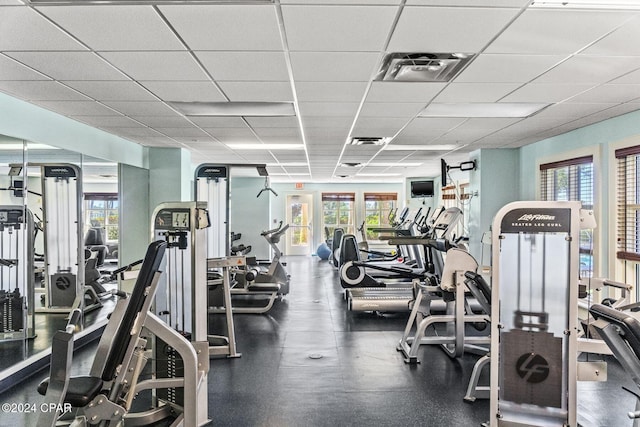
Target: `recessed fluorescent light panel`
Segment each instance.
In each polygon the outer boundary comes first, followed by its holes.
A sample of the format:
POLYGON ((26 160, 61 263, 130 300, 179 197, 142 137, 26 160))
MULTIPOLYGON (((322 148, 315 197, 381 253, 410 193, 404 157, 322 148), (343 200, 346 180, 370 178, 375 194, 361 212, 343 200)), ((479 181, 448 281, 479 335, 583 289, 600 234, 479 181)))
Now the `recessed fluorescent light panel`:
POLYGON ((458 146, 453 144, 446 145, 406 145, 394 144, 390 144, 385 147, 385 150, 390 151, 447 151, 452 150, 458 148, 458 146))
POLYGON ((530 4, 532 8, 568 8, 591 9, 640 9, 640 1, 636 0, 613 0, 609 1, 603 0, 578 0, 574 1, 568 0, 542 0, 540 1, 534 1, 530 4))
POLYGON ((304 144, 288 144, 284 143, 280 144, 274 143, 275 144, 248 143, 229 143, 225 146, 234 150, 304 150, 304 144))
POLYGON ((243 117, 270 117, 295 116, 295 112, 293 103, 285 102, 183 102, 175 101, 169 103, 173 108, 186 116, 243 117))
POLYGON ((461 118, 523 118, 531 116, 550 105, 545 103, 505 103, 433 103, 427 106, 417 117, 442 118, 450 117, 461 118))

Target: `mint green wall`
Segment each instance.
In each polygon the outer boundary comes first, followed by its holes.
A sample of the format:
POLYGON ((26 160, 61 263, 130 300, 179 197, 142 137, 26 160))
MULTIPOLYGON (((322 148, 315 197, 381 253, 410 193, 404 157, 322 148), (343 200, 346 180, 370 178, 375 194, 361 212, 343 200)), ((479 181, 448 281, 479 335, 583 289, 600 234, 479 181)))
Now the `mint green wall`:
MULTIPOLYGON (((258 199, 257 195, 264 186, 264 177, 232 177, 230 181, 230 193, 229 212, 230 232, 241 233, 243 238, 235 244, 241 243, 247 246, 253 246, 250 255, 262 260, 271 258, 270 245, 260 234, 262 231, 276 227, 270 221, 270 193, 264 192, 258 199)), ((279 247, 284 252, 284 240, 279 247)))
POLYGON ((468 228, 469 232, 469 252, 481 263, 488 263, 488 256, 486 248, 483 252, 481 239, 484 232, 489 231, 494 216, 501 207, 508 203, 519 199, 519 154, 517 149, 482 149, 470 153, 470 160, 476 160, 476 169, 469 172, 469 193, 475 196, 468 200, 469 208, 468 228))
MULTIPOLYGON (((366 183, 304 183, 304 189, 296 190, 294 183, 275 183, 270 186, 280 195, 277 197, 271 195, 271 224, 276 223, 280 220, 286 221, 286 196, 289 194, 313 194, 313 240, 312 249, 314 253, 317 248, 325 239, 324 232, 322 226, 322 209, 321 196, 322 192, 354 192, 356 196, 355 208, 356 212, 355 223, 357 227, 364 219, 364 207, 363 196, 365 192, 394 192, 398 193, 398 204, 401 209, 406 204, 405 185, 403 181, 396 183, 380 183, 376 184, 366 183)), ((284 251, 284 245, 280 248, 284 251)))
POLYGON ((179 148, 149 148, 149 196, 150 210, 149 215, 151 215, 156 206, 162 202, 179 201, 188 201, 193 199, 192 195, 193 191, 192 187, 193 171, 190 152, 185 149, 179 148))
POLYGON ((148 167, 146 149, 140 145, 60 115, 42 108, 0 93, 0 134, 37 143, 41 143, 116 162, 120 162, 140 167, 148 167))

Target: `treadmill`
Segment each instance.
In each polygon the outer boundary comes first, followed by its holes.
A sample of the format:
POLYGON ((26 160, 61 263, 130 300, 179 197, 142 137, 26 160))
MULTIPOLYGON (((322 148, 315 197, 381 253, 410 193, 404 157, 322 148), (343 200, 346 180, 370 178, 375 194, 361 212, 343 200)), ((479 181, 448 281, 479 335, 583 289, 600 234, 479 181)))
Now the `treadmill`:
POLYGON ((413 280, 425 281, 432 270, 438 275, 443 268, 442 255, 452 245, 448 243, 452 238, 457 225, 462 219, 462 211, 456 207, 445 209, 437 218, 430 233, 420 236, 411 236, 392 238, 391 242, 398 244, 407 244, 422 245, 425 250, 424 256, 429 258, 429 253, 433 254, 426 269, 421 273, 407 275, 412 281, 385 284, 385 287, 357 287, 346 289, 345 294, 348 304, 348 310, 353 311, 405 312, 411 310, 411 304, 414 298, 413 292, 413 280))

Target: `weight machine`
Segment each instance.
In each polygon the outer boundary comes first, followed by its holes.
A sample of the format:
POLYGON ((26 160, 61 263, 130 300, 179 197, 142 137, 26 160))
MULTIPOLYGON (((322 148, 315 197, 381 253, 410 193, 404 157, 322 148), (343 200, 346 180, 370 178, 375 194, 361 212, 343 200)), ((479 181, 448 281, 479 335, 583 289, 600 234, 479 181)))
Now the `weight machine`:
POLYGON ((35 337, 34 286, 34 243, 35 233, 32 213, 24 206, 0 206, 0 341, 27 339, 35 337))
POLYGON ((578 316, 577 312, 579 265, 580 202, 515 202, 507 205, 498 212, 493 223, 492 259, 491 352, 490 426, 577 426, 576 397, 578 370, 577 354, 578 316))
MULTIPOLYGON (((165 240, 168 244, 165 259, 165 274, 161 276, 155 302, 155 309, 158 315, 165 316, 169 326, 187 335, 207 335, 209 307, 207 269, 222 269, 224 307, 231 307, 229 268, 244 262, 244 257, 215 258, 206 259, 206 230, 211 226, 205 202, 166 202, 157 206, 152 217, 152 240, 165 240)), ((231 310, 225 310, 226 318, 226 336, 208 335, 204 338, 200 336, 195 337, 195 341, 209 341, 209 355, 225 355, 229 357, 239 357, 236 348, 234 324, 231 310)), ((172 370, 177 362, 168 357, 162 356, 169 366, 161 367, 160 371, 172 370)))

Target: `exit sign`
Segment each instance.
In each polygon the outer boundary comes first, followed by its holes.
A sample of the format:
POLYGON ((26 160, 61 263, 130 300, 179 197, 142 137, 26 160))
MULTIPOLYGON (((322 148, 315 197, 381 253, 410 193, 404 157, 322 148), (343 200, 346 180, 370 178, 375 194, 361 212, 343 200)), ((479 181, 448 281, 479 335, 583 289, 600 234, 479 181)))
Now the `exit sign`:
POLYGON ((304 188, 304 184, 300 182, 296 183, 295 184, 295 189, 302 189, 304 188))

